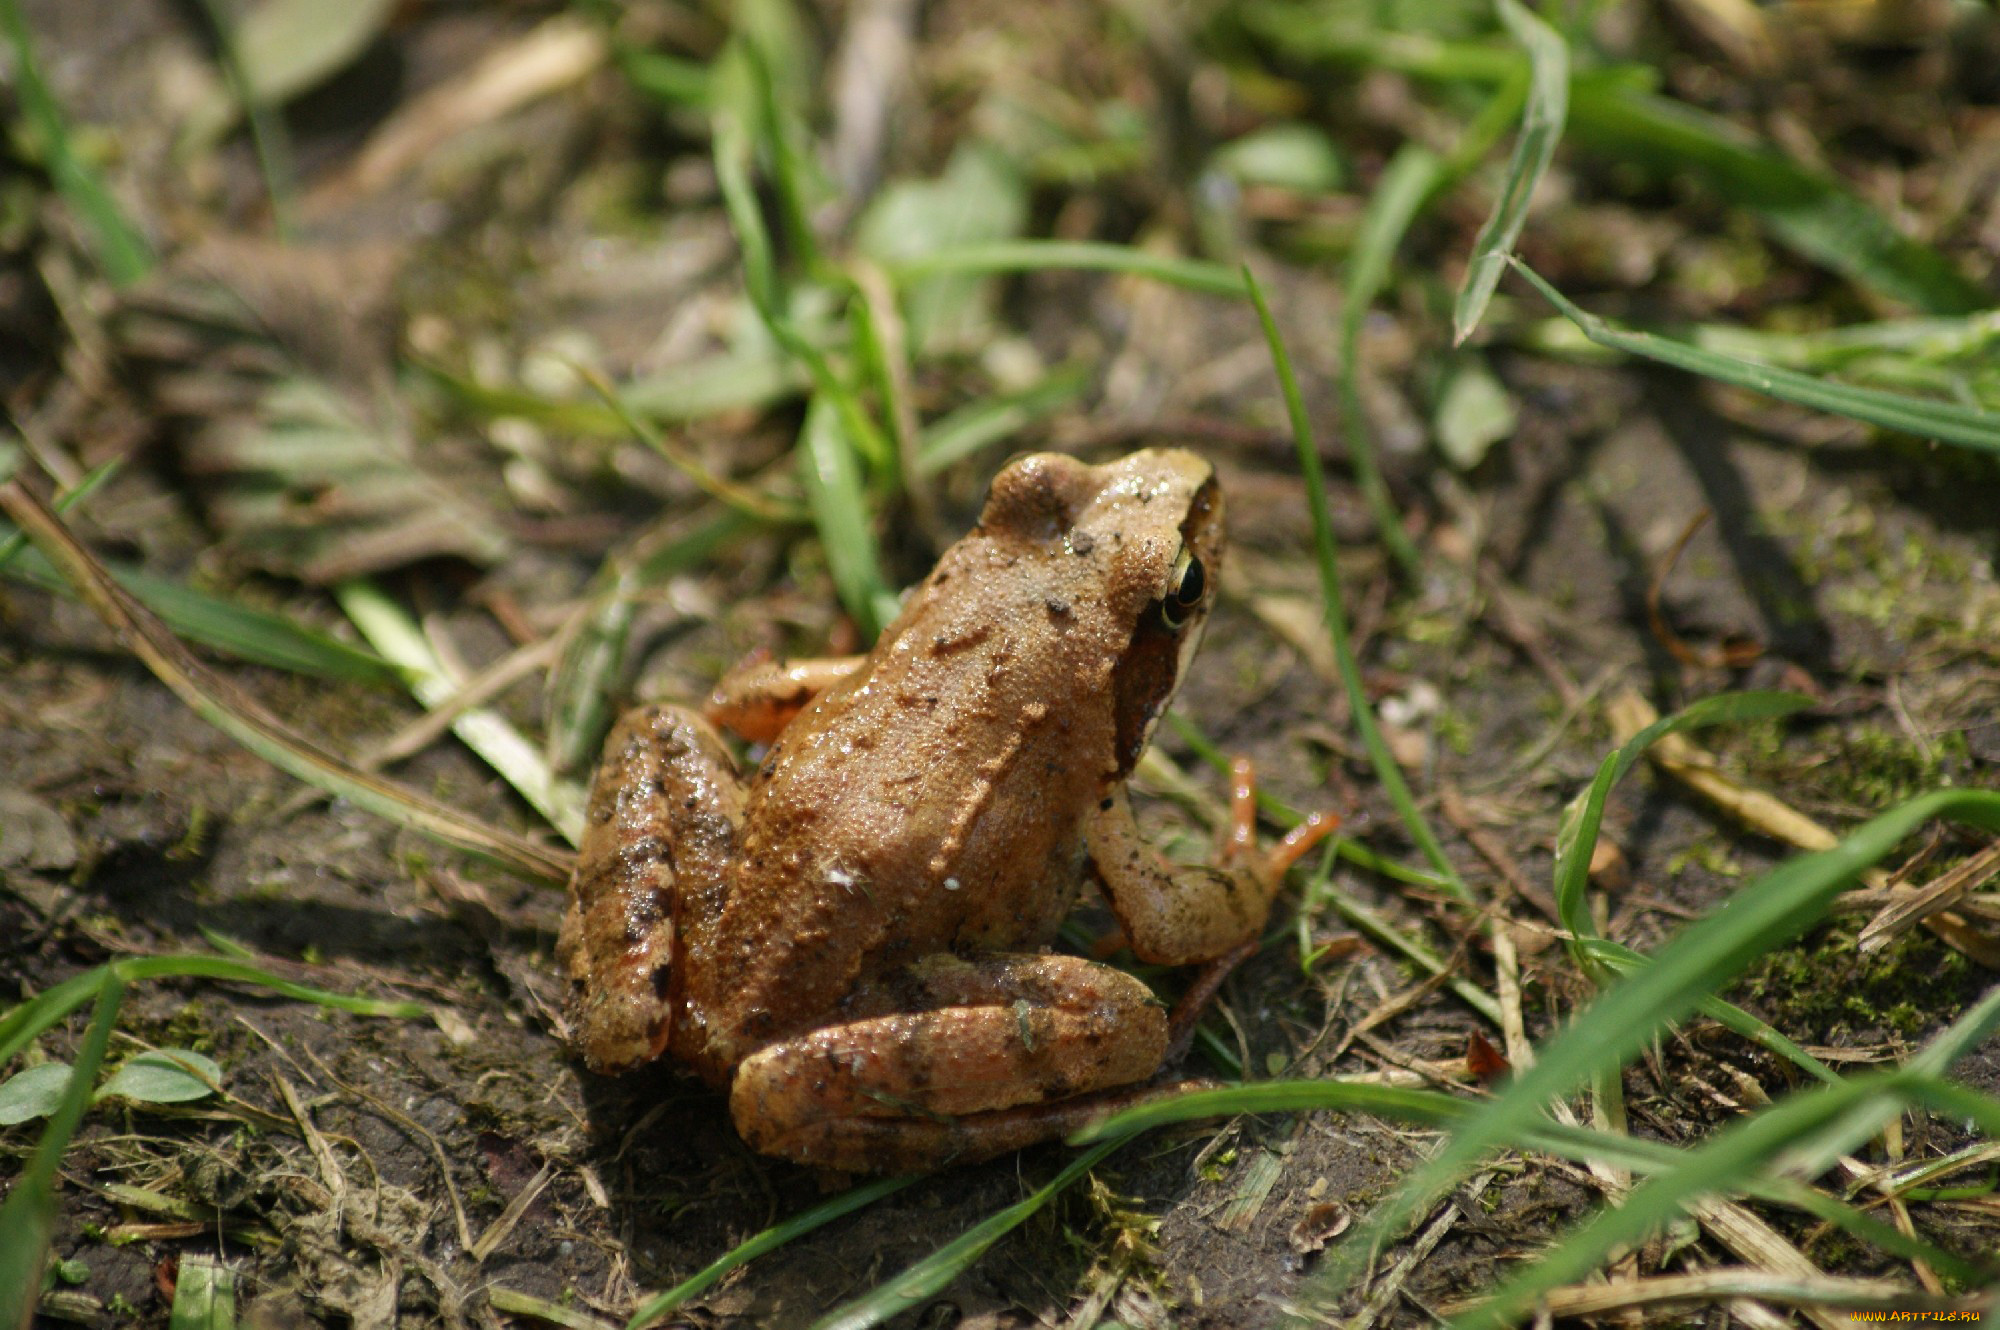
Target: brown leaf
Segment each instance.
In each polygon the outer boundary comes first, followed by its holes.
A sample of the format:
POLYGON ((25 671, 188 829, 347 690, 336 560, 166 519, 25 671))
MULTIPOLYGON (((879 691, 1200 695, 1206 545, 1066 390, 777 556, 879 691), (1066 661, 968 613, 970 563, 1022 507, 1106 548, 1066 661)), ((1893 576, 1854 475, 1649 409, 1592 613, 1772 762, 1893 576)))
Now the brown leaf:
POLYGON ((190 251, 129 296, 117 321, 120 343, 158 413, 176 423, 182 462, 213 523, 243 559, 275 572, 322 584, 443 554, 489 563, 505 552, 497 522, 466 499, 465 459, 440 441, 418 441, 394 384, 396 251, 381 246, 347 249, 290 246, 226 236, 190 251))
POLYGON ((1316 1253, 1324 1249, 1328 1242, 1344 1233, 1352 1222, 1351 1212, 1340 1202, 1320 1202, 1310 1206, 1289 1232, 1289 1240, 1294 1251, 1301 1255, 1316 1253))
POLYGON ((1490 1085, 1512 1069, 1506 1057, 1479 1032, 1475 1030, 1469 1035, 1466 1058, 1468 1070, 1472 1077, 1483 1085, 1490 1085))

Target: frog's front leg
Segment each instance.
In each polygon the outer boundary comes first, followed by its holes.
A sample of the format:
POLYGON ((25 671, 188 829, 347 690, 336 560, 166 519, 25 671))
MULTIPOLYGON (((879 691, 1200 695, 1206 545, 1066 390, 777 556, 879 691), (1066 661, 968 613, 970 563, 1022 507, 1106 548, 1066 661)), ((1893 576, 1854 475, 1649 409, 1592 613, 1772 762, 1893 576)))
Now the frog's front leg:
POLYGON ((1150 963, 1180 965, 1218 960, 1258 937, 1285 872, 1297 858, 1338 826, 1338 818, 1317 813, 1266 853, 1258 855, 1254 846, 1255 794, 1249 763, 1240 759, 1232 769, 1232 831, 1217 866, 1173 864, 1165 860, 1139 835, 1124 788, 1117 788, 1091 819, 1085 836, 1091 864, 1134 955, 1150 963))
POLYGON ((704 709, 708 719, 751 742, 771 742, 802 711, 823 692, 867 662, 867 656, 799 658, 783 659, 770 656, 755 656, 732 669, 717 683, 704 709))
MULTIPOLYGON (((594 1071, 616 1073, 656 1058, 668 1047, 677 1018, 688 956, 700 957, 720 916, 744 814, 745 791, 730 755, 708 722, 680 707, 652 706, 627 711, 608 735, 593 784, 557 951, 571 985, 566 1009, 572 1042, 594 1071)), ((720 1068, 699 1068, 719 1080, 720 1068)))
POLYGON ((939 954, 858 992, 842 1012, 848 1019, 766 1047, 741 1063, 731 1089, 731 1112, 740 1135, 758 1151, 822 1167, 865 1172, 921 1171, 988 1157, 1063 1134, 1108 1106, 1094 1093, 1143 1081, 1159 1067, 1168 1034, 1163 1009, 1144 984, 1130 975, 1080 958, 1060 955, 992 955, 968 960, 939 954))

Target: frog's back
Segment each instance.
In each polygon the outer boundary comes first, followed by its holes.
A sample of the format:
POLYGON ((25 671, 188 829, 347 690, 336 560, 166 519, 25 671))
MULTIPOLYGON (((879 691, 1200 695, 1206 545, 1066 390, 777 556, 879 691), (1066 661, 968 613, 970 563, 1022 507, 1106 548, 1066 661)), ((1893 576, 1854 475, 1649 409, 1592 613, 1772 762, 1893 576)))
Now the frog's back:
POLYGON ((1084 647, 1095 635, 1022 626, 1023 615, 1052 616, 1043 602, 985 605, 980 624, 962 629, 934 619, 886 637, 868 667, 824 696, 778 740, 752 782, 746 838, 719 939, 719 969, 744 1007, 762 1013, 744 1033, 759 1039, 777 1037, 796 1021, 808 1025, 862 979, 882 975, 933 951, 1032 948, 1048 941, 1073 903, 1082 868, 1082 819, 1109 790, 1114 739, 1108 706, 1052 702, 1051 693, 1102 696, 1090 677, 1110 670, 1107 654, 1084 647))
POLYGON ((743 842, 704 986, 709 1009, 724 1013, 722 1039, 742 1051, 825 1022, 857 984, 941 950, 1030 949, 1049 941, 1074 899, 1083 863, 1083 822, 1129 771, 1195 637, 1158 627, 1161 597, 1174 583, 1188 535, 1218 509, 1211 471, 1193 455, 1160 450, 1094 468, 1053 454, 1020 459, 997 477, 979 526, 946 553, 859 670, 808 708, 780 737, 750 785, 743 842))

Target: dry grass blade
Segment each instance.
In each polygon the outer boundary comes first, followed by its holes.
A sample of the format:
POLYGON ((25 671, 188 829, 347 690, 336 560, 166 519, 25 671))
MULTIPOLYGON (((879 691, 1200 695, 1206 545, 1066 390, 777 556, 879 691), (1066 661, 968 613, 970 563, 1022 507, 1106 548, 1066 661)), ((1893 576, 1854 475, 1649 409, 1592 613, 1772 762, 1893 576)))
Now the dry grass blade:
POLYGON ((131 598, 53 513, 16 479, 0 486, 0 507, 42 550, 129 649, 194 712, 249 749, 293 775, 391 821, 481 857, 532 880, 561 884, 569 875, 569 857, 479 821, 408 788, 370 776, 291 731, 261 706, 198 660, 152 614, 131 598))
MULTIPOLYGON (((1747 827, 1795 848, 1811 851, 1827 850, 1839 844, 1838 835, 1768 792, 1741 783, 1719 771, 1712 756, 1682 734, 1664 734, 1647 752, 1648 759, 1663 772, 1747 827)), ((1658 719, 1657 711, 1637 691, 1627 688, 1612 696, 1606 703, 1607 717, 1619 742, 1625 742, 1658 719)), ((1872 887, 1887 886, 1889 877, 1879 868, 1868 868, 1860 876, 1872 887)))
MULTIPOLYGON (((1668 1303, 1711 1303, 1747 1297, 1804 1308, 1844 1308, 1907 1312, 1972 1312, 1976 1318, 1979 1300, 1927 1295, 1887 1281, 1829 1276, 1801 1279, 1758 1271, 1729 1269, 1571 1286, 1546 1292, 1542 1304, 1553 1317, 1584 1317, 1668 1303)), ((1826 1316, 1829 1323, 1845 1324, 1855 1318, 1826 1316)))
POLYGON ((1869 921, 1857 938, 1857 948, 1864 953, 1877 950, 1908 929, 1954 906, 1964 896, 1983 885, 2000 871, 2000 842, 1995 842, 1949 870, 1923 888, 1910 891, 1883 909, 1869 921))
POLYGON ((597 25, 576 14, 558 14, 514 42, 496 48, 471 70, 416 97, 379 128, 346 171, 315 191, 308 204, 316 209, 339 206, 388 186, 441 145, 469 129, 491 123, 527 103, 579 82, 606 63, 610 45, 597 25))

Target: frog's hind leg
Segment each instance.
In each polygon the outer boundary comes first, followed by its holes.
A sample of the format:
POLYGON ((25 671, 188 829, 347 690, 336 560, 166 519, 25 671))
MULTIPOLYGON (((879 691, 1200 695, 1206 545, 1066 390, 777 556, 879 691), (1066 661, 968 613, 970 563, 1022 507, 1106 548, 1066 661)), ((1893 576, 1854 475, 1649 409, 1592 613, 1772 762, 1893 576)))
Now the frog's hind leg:
POLYGON ((689 710, 656 705, 628 711, 608 735, 593 786, 557 952, 571 983, 565 1012, 574 1045, 595 1072, 620 1073, 660 1056, 683 1012, 684 958, 706 946, 722 909, 743 815, 744 789, 728 751, 712 728, 689 710))
POLYGON ((967 960, 942 954, 859 991, 846 1009, 850 1019, 766 1047, 741 1063, 731 1089, 731 1112, 740 1134, 758 1151, 828 1168, 868 1172, 920 1171, 997 1154, 1062 1134, 1108 1109, 1102 1093, 1144 1081, 1159 1067, 1168 1036, 1164 1010, 1143 983, 1122 972, 1074 956, 999 955, 967 960))

